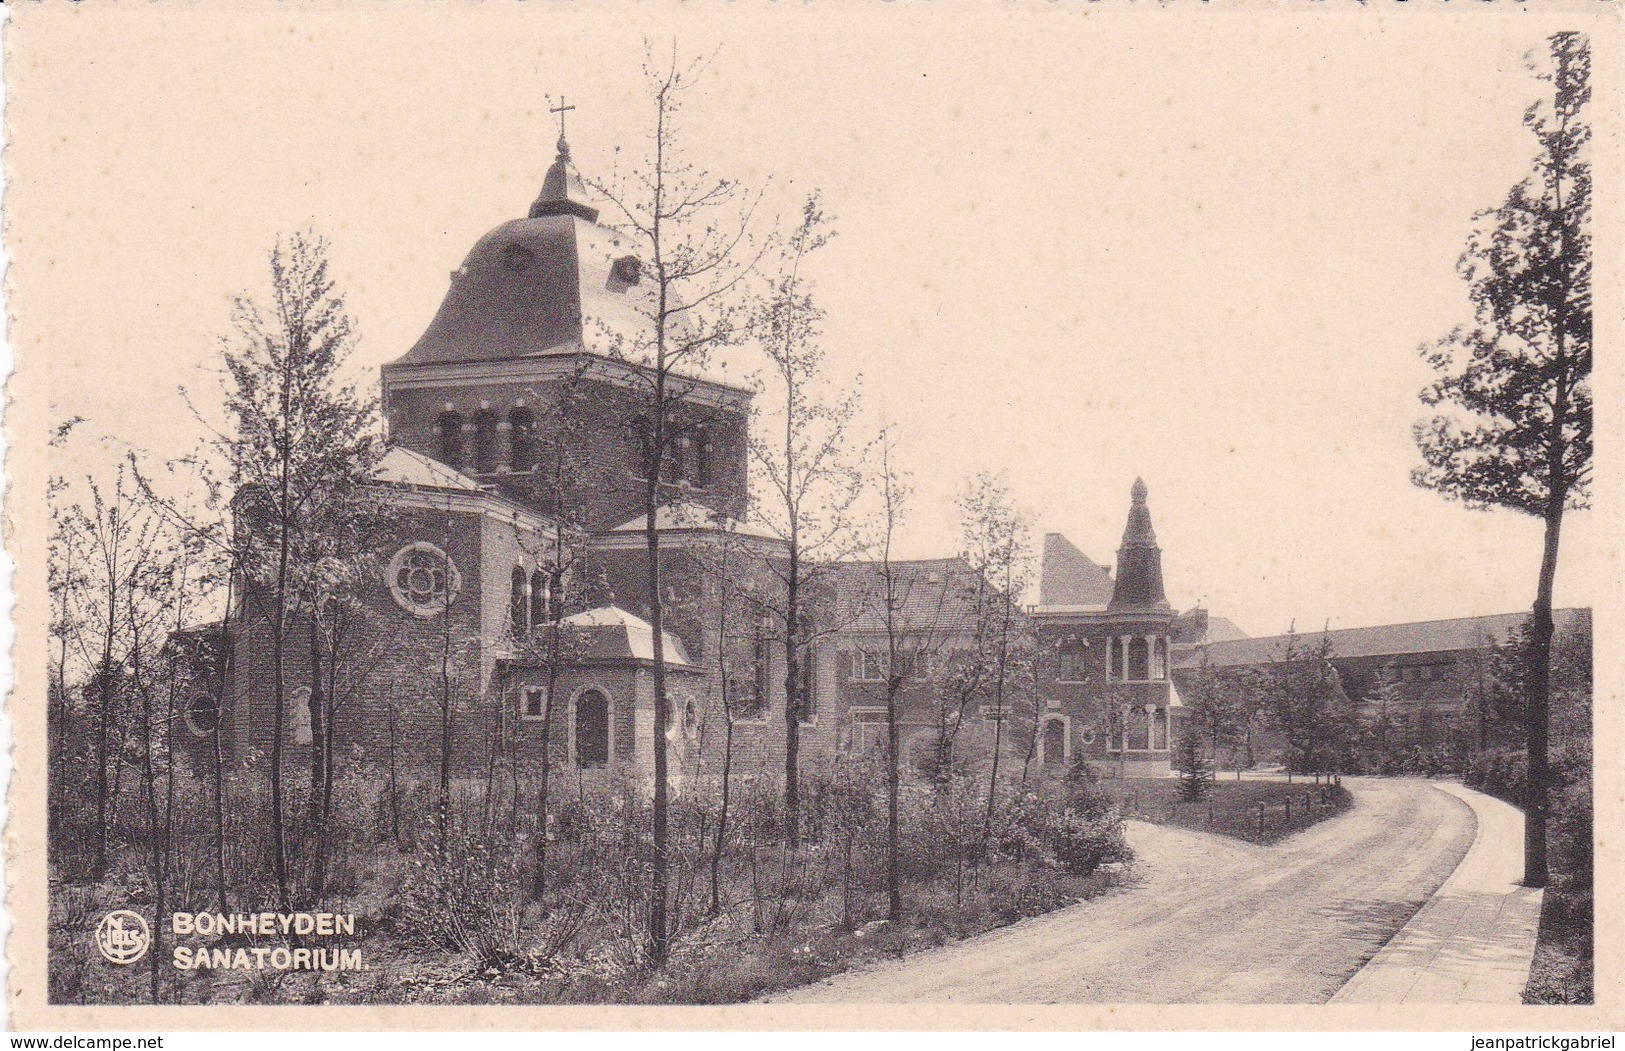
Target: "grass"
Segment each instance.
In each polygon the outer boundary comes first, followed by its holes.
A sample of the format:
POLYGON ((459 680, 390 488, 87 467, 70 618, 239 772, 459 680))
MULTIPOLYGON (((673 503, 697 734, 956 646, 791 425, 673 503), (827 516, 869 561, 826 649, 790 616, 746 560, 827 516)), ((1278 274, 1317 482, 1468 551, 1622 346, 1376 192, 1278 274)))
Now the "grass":
POLYGON ((1184 802, 1177 778, 1102 782, 1105 788, 1122 804, 1125 816, 1139 820, 1217 834, 1257 844, 1269 845, 1343 812, 1352 805, 1352 795, 1343 787, 1306 781, 1288 782, 1256 779, 1214 781, 1201 801, 1184 802))
POLYGON ((1536 948, 1524 994, 1524 1002, 1534 1004, 1588 1004, 1594 1002, 1593 923, 1589 895, 1583 895, 1564 881, 1554 881, 1544 896, 1536 948))

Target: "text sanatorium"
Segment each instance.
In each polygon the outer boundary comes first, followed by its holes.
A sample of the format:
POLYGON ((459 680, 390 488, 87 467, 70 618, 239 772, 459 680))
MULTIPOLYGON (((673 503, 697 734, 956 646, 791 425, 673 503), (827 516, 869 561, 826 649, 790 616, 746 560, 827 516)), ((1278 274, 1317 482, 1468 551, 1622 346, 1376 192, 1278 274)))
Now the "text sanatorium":
MULTIPOLYGON (((176 944, 171 958, 176 969, 360 970, 362 966, 360 950, 351 948, 266 946, 218 947, 176 944)), ((351 914, 315 913, 279 913, 270 911, 254 913, 172 913, 171 930, 179 938, 191 935, 207 937, 225 935, 284 936, 317 936, 354 935, 356 918, 351 914)))
POLYGON ((296 948, 262 946, 231 949, 177 945, 172 952, 174 968, 186 970, 210 969, 263 970, 268 968, 277 970, 362 970, 360 949, 296 948))

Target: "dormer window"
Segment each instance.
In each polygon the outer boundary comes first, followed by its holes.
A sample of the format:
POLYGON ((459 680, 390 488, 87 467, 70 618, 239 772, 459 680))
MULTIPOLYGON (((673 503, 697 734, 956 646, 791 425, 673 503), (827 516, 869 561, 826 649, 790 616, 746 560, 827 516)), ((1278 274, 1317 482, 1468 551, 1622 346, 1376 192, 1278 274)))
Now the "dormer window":
POLYGON ((610 271, 609 287, 611 291, 621 292, 631 287, 638 285, 641 279, 642 269, 641 261, 636 256, 626 255, 613 260, 610 271))

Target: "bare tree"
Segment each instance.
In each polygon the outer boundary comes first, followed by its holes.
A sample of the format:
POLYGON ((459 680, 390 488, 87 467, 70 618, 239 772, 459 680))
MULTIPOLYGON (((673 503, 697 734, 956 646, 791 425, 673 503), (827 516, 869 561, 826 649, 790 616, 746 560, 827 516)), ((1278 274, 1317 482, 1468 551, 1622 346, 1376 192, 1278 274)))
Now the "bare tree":
POLYGON ((641 246, 640 280, 647 274, 647 294, 634 302, 645 323, 634 332, 610 333, 611 356, 630 365, 626 379, 635 386, 640 402, 642 426, 647 600, 653 636, 654 717, 652 736, 654 766, 653 831, 648 955, 653 965, 665 965, 671 933, 668 916, 670 881, 668 750, 671 710, 667 684, 659 511, 676 497, 674 487, 663 483, 664 466, 680 445, 701 374, 717 351, 737 341, 746 310, 740 293, 761 255, 749 237, 756 199, 736 181, 714 177, 682 156, 678 123, 684 97, 701 73, 701 65, 680 63, 674 50, 668 61, 645 60, 652 109, 647 158, 631 177, 591 185, 618 211, 619 226, 641 246))
POLYGON ((976 658, 987 666, 995 718, 985 817, 982 835, 983 843, 991 832, 996 804, 998 779, 1007 709, 1006 690, 1021 664, 1031 665, 1037 648, 1019 603, 1032 582, 1033 558, 1030 515, 1016 508, 1006 482, 985 472, 971 479, 959 500, 964 560, 975 576, 987 582, 979 588, 974 615, 978 623, 975 632, 980 651, 976 658))
POLYGON ((785 741, 784 794, 787 841, 793 846, 800 841, 799 768, 800 724, 808 712, 806 665, 816 640, 837 630, 827 592, 833 564, 853 553, 859 539, 851 510, 861 492, 861 475, 849 453, 849 430, 857 400, 854 392, 832 399, 821 396, 823 353, 819 343, 823 313, 811 295, 806 263, 832 235, 816 194, 805 201, 798 226, 786 238, 770 290, 752 321, 752 334, 768 361, 766 390, 772 405, 757 404, 758 412, 779 425, 754 436, 749 448, 758 479, 756 509, 765 528, 783 542, 785 555, 766 564, 778 576, 779 593, 763 596, 785 656, 785 741), (818 592, 825 592, 824 616, 812 613, 818 592))
MULTIPOLYGON (((214 443, 231 470, 235 510, 249 537, 243 548, 244 597, 269 628, 272 670, 272 735, 270 746, 272 866, 282 907, 291 908, 283 765, 292 636, 298 624, 312 617, 341 524, 356 514, 377 453, 375 406, 342 378, 354 342, 353 325, 328 270, 326 241, 312 235, 296 234, 279 242, 270 255, 271 297, 263 306, 240 296, 233 313, 237 335, 224 346, 225 404, 230 429, 214 443)), ((318 704, 313 685, 311 705, 318 704)))

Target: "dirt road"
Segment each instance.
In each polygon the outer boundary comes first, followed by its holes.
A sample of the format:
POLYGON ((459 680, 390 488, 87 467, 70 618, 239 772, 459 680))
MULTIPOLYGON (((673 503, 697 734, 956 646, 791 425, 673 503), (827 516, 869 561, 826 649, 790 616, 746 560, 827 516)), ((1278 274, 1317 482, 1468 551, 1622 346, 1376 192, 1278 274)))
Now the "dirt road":
POLYGON ((1463 802, 1418 780, 1349 780, 1356 801, 1353 809, 1270 848, 1178 829, 1131 822, 1128 836, 1138 855, 1137 883, 1111 895, 918 956, 839 977, 774 998, 791 1002, 1076 1003, 1323 1003, 1395 933, 1455 869, 1473 840, 1473 813, 1463 802))

